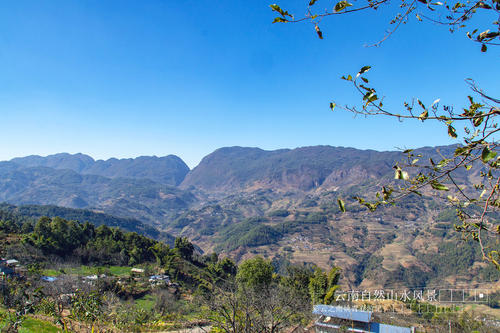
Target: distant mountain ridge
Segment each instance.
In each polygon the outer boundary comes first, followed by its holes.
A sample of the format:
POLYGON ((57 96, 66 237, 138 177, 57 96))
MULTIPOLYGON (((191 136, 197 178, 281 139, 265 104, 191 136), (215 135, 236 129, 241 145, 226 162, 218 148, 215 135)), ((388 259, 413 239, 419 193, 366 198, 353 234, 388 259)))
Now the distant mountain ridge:
POLYGON ((76 154, 60 153, 44 157, 36 155, 11 159, 13 160, 9 161, 25 167, 47 167, 55 169, 69 169, 81 174, 102 176, 110 178, 121 178, 148 179, 163 184, 174 186, 179 185, 183 180, 189 171, 189 168, 182 159, 174 155, 170 155, 162 157, 150 156, 143 156, 135 158, 119 159, 113 158, 106 160, 95 160, 91 157, 80 153, 76 154))
MULTIPOLYGON (((35 155, 15 158, 7 162, 0 162, 0 167, 7 168, 6 163, 13 163, 25 168, 44 167, 59 170, 71 170, 81 175, 94 175, 113 179, 121 178, 149 180, 161 184, 180 187, 182 189, 195 188, 208 192, 236 192, 254 187, 291 189, 305 191, 321 188, 326 189, 352 185, 372 179, 379 179, 392 173, 392 165, 403 158, 401 151, 380 151, 328 146, 315 146, 267 151, 259 148, 241 147, 236 146, 219 148, 203 158, 197 167, 191 170, 179 157, 172 155, 162 157, 150 156, 122 159, 95 160, 91 157, 82 153, 75 154, 61 153, 43 157, 35 155)), ((436 148, 440 149, 446 154, 453 150, 456 146, 421 147, 417 151, 436 156, 436 148)))
MULTIPOLYGON (((491 276, 479 264, 474 246, 462 247, 452 228, 457 221, 454 211, 446 206, 446 198, 424 190, 421 197, 409 196, 395 206, 384 206, 373 214, 360 205, 352 197, 373 195, 383 185, 395 183, 393 165, 406 157, 399 151, 379 151, 327 146, 315 146, 270 151, 257 148, 239 147, 221 148, 208 155, 191 171, 175 157, 142 157, 133 159, 97 161, 84 154, 57 154, 46 157, 30 156, 0 163, 0 200, 14 205, 31 205, 21 209, 32 215, 46 214, 62 216, 71 219, 82 218, 125 227, 154 237, 155 229, 177 236, 187 237, 206 252, 224 253, 240 261, 257 253, 269 258, 299 263, 312 262, 326 269, 333 264, 342 266, 352 285, 379 286, 402 281, 407 285, 419 285, 455 276, 454 259, 467 258, 468 264, 460 271, 460 278, 469 279, 473 276, 491 276), (32 209, 33 205, 55 205, 88 210, 78 211, 49 207, 32 209), (337 202, 339 197, 345 201, 347 213, 340 212, 337 202), (95 215, 98 211, 118 217, 95 215), (474 264, 474 274, 467 269, 474 264), (427 244, 441 244, 435 248, 427 244), (147 229, 146 224, 152 225, 153 229, 147 229), (172 169, 168 161, 174 161, 172 169)), ((445 156, 452 156, 457 145, 438 147, 424 147, 415 150, 415 154, 422 154, 422 160, 429 158, 439 161, 445 156)), ((472 184, 475 176, 480 170, 457 170, 455 181, 466 186, 472 184)))
POLYGON ((14 162, 0 162, 0 201, 18 205, 34 204, 39 205, 55 205, 72 208, 97 209, 116 216, 137 218, 154 223, 162 223, 169 216, 175 215, 177 211, 185 209, 195 201, 194 195, 173 186, 163 184, 142 178, 110 178, 102 176, 89 174, 81 174, 69 169, 58 169, 40 166, 36 167, 24 167, 14 162))
POLYGON ((313 146, 293 149, 286 149, 267 151, 257 148, 233 147, 221 148, 203 158, 199 165, 190 171, 180 186, 185 189, 192 187, 200 188, 207 191, 226 192, 233 192, 255 187, 294 189, 307 191, 319 188, 333 188, 346 185, 353 185, 371 179, 379 179, 392 172, 394 162, 401 159, 402 155, 399 151, 382 152, 371 150, 360 150, 352 148, 325 146, 313 146))

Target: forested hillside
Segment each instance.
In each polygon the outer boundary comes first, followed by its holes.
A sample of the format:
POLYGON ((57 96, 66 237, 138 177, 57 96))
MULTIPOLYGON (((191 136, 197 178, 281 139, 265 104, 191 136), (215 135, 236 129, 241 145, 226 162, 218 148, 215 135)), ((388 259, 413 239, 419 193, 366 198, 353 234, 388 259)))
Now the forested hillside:
POLYGON ((0 213, 6 221, 8 216, 14 216, 18 219, 35 220, 41 217, 59 217, 68 220, 83 222, 89 222, 96 226, 104 225, 110 227, 117 227, 130 232, 135 232, 153 239, 160 240, 170 245, 174 245, 174 237, 167 233, 158 230, 150 225, 133 218, 123 218, 110 215, 89 210, 68 208, 51 205, 46 206, 34 205, 28 205, 16 206, 3 203, 5 204, 0 204, 0 213))

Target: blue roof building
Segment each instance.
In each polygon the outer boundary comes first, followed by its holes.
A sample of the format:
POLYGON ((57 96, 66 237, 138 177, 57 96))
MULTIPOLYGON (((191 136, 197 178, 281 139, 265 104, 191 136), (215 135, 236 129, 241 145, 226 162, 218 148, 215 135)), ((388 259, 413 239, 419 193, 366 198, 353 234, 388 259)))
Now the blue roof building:
POLYGON ((316 332, 319 333, 346 332, 344 331, 364 333, 410 333, 414 332, 414 328, 396 326, 373 322, 372 312, 343 307, 326 305, 315 305, 312 313, 318 316, 318 317, 315 323, 316 332))
POLYGON ((3 277, 7 276, 11 276, 14 275, 14 270, 8 267, 1 265, 0 266, 0 275, 3 277))

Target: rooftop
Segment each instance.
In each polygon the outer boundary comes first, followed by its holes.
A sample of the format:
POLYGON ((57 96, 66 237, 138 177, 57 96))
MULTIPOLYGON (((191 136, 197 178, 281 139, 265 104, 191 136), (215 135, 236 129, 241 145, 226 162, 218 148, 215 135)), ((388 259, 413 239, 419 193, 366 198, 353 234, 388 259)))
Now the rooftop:
POLYGON ((371 321, 372 316, 372 312, 368 311, 363 311, 350 308, 341 307, 337 306, 323 305, 315 305, 313 310, 313 314, 343 319, 356 321, 363 322, 367 323, 371 321))

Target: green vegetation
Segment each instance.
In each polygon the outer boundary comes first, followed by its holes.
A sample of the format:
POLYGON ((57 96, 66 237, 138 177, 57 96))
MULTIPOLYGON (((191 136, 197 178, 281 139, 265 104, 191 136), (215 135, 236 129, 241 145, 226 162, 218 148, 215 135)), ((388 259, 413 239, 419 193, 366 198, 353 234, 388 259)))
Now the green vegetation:
POLYGON ((102 213, 98 213, 84 209, 76 209, 61 207, 50 205, 45 206, 33 205, 26 205, 16 206, 3 203, 0 206, 0 221, 13 221, 12 216, 16 216, 15 220, 22 221, 21 225, 24 223, 33 224, 39 218, 43 216, 50 217, 59 217, 68 220, 83 222, 91 222, 96 226, 104 225, 112 227, 118 227, 126 231, 135 232, 154 239, 161 240, 173 246, 174 238, 170 235, 159 231, 153 227, 143 223, 137 219, 129 218, 121 218, 102 213))
MULTIPOLYGON (((227 258, 220 259, 215 252, 205 257, 196 253, 193 245, 185 238, 176 238, 173 250, 166 245, 143 236, 104 226, 96 227, 88 222, 83 224, 58 218, 41 217, 34 225, 31 231, 25 234, 12 233, 8 236, 22 240, 21 244, 7 246, 6 251, 10 251, 10 247, 23 246, 26 258, 33 256, 28 252, 39 251, 53 260, 32 264, 23 279, 11 278, 2 281, 1 301, 17 315, 10 321, 20 327, 19 331, 30 329, 51 332, 82 325, 89 329, 110 326, 125 330, 135 330, 141 328, 158 329, 161 322, 170 328, 200 320, 216 327, 233 319, 219 316, 232 297, 238 299, 238 307, 252 315, 245 320, 251 332, 263 332, 266 325, 257 318, 272 316, 274 331, 307 320, 310 315, 312 300, 308 288, 313 278, 312 270, 293 266, 287 264, 284 275, 278 275, 270 261, 258 257, 242 262, 239 267, 227 258), (49 325, 31 318, 31 313, 52 317, 59 327, 49 325), (149 274, 160 271, 169 275, 171 281, 155 280, 149 281, 149 274), (39 279, 41 275, 56 277, 56 281, 44 282, 39 279), (131 272, 131 263, 143 267, 144 271, 131 272), (110 265, 109 262, 125 262, 130 266, 110 265), (192 299, 198 307, 192 307, 186 299, 192 299), (75 261, 91 263, 86 265, 74 265, 75 261), (50 262, 57 262, 57 267, 50 262)), ((331 272, 327 279, 329 288, 338 282, 338 274, 333 277, 331 272)), ((11 226, 20 226, 16 221, 11 226)))

